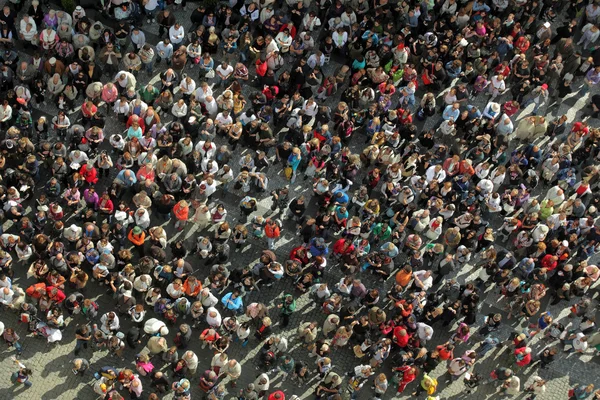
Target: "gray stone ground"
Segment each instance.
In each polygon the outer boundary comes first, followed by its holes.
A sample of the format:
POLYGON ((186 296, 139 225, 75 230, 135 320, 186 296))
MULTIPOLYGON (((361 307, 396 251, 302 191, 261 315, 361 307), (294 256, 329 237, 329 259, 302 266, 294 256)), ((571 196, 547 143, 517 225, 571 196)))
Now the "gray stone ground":
MULTIPOLYGON (((0 352, 0 400, 19 399, 79 399, 84 400, 97 398, 90 385, 94 382, 92 372, 107 364, 118 368, 133 367, 134 355, 143 349, 126 349, 124 362, 109 356, 106 351, 94 352, 85 349, 81 354, 90 360, 92 371, 82 377, 73 375, 69 367, 73 356, 75 326, 83 321, 77 315, 64 331, 62 342, 52 345, 46 343, 44 339, 27 336, 24 326, 17 326, 17 332, 23 337, 24 353, 21 360, 33 370, 33 387, 28 389, 10 384, 9 376, 15 369, 10 359, 15 351, 6 349, 0 352)), ((519 372, 524 389, 531 379, 537 373, 548 381, 548 391, 540 399, 566 399, 569 388, 578 383, 598 383, 600 369, 592 352, 581 355, 562 356, 546 370, 538 371, 535 367, 519 372)), ((228 353, 243 364, 243 372, 237 390, 255 379, 259 372, 255 367, 255 358, 260 345, 254 338, 246 348, 235 342, 228 353)), ((447 384, 440 378, 439 399, 467 399, 498 397, 496 384, 482 385, 474 394, 466 395, 461 380, 447 384)), ((311 320, 323 321, 324 317, 309 297, 305 295, 297 299, 298 310, 293 314, 289 328, 281 330, 276 324, 274 332, 289 338, 301 322, 311 320)), ((493 368, 511 363, 510 350, 503 348, 489 353, 475 365, 475 371, 486 377, 493 368)), ((587 98, 574 94, 552 110, 552 117, 566 113, 571 123, 579 119, 587 98)), ((273 300, 290 289, 290 281, 285 279, 271 287, 251 294, 244 299, 245 304, 255 301, 273 304, 273 300)), ((267 243, 253 239, 250 247, 232 255, 230 268, 238 268, 254 262, 267 243)), ((307 387, 296 387, 290 381, 284 382, 271 373, 272 387, 282 387, 288 396, 295 394, 303 398, 310 398, 318 379, 316 374, 307 387)), ((287 222, 275 250, 280 259, 286 259, 291 247, 298 243, 294 225, 287 222)), ((334 370, 342 375, 359 363, 348 347, 333 353, 334 370)), ((497 289, 491 288, 484 297, 480 316, 499 311, 506 317, 497 289)), ((114 306, 111 296, 105 295, 105 289, 91 282, 85 293, 98 301, 102 314, 114 306)), ((212 200, 223 201, 227 206, 231 221, 239 217, 237 204, 242 194, 231 191, 226 194, 218 192, 212 200)), ((210 366, 211 351, 200 348, 196 341, 189 347, 198 354, 200 372, 210 366)), ((298 342, 290 342, 290 353, 294 358, 314 365, 315 359, 308 357, 305 349, 298 342)), ((271 166, 268 172, 271 190, 286 184, 278 166, 271 166)), ((518 325, 514 319, 503 325, 497 335, 504 341, 512 331, 526 328, 526 322, 518 325)), ((445 342, 457 325, 445 329, 437 325, 431 346, 445 342)), ((26 276, 27 265, 16 266, 15 284, 26 287, 34 282, 26 276)), ((188 31, 190 27, 189 16, 194 5, 190 4, 187 11, 176 10, 177 19, 188 31)), ((156 45, 158 28, 156 24, 143 26, 149 43, 156 45)), ((466 282, 474 276, 472 266, 468 265, 456 274, 460 283, 466 282)), ((566 324, 565 303, 546 308, 566 324)), ((294 196, 300 193, 311 194, 310 189, 300 177, 292 188, 294 196)), ((189 225, 184 233, 186 241, 191 248, 199 232, 189 225)), ((193 255, 189 258, 198 277, 205 278, 208 274, 193 255)), ((368 275, 361 277, 369 287, 379 287, 383 293, 391 284, 375 282, 368 275)), ((16 325, 17 315, 3 311, 0 317, 7 327, 16 325)), ((151 78, 140 72, 138 85, 158 80, 157 74, 164 69, 164 62, 151 78)), ((265 215, 270 205, 270 196, 262 195, 257 213, 265 215)), ((122 124, 109 122, 104 133, 108 136, 123 129, 122 124)), ((55 115, 53 105, 43 104, 33 117, 43 114, 55 115)), ((193 399, 203 398, 198 386, 198 374, 191 379, 193 387, 193 399)), ((330 285, 339 280, 341 274, 333 268, 325 278, 330 285)), ((394 397, 395 388, 391 387, 383 398, 408 398, 414 384, 400 397, 394 397)), ((374 398, 368 384, 357 398, 364 399, 374 398)), ((460 354, 477 343, 474 337, 469 344, 459 346, 455 354, 460 354)), ((325 75, 332 73, 339 64, 334 60, 324 68, 325 75)), ((170 241, 179 236, 170 224, 166 224, 170 241)), ((352 140, 351 147, 356 151, 362 146, 363 138, 352 140)), ((533 343, 535 353, 547 344, 536 338, 533 343)), ((144 378, 144 396, 151 392, 149 380, 144 378)), ((337 95, 327 100, 327 104, 335 107, 341 88, 337 95)), ((446 371, 441 364, 433 374, 437 378, 446 371)), ((487 100, 480 96, 473 103, 483 107, 487 100)), ((430 128, 437 122, 431 117, 422 128, 430 128)), ((391 378, 389 361, 381 369, 391 378)), ((227 398, 235 398, 236 390, 229 388, 227 398)), ((129 328, 128 322, 122 321, 123 332, 129 328)), ((256 89, 244 85, 245 94, 256 89)), ((235 154, 240 156, 247 151, 239 148, 235 154)), ((546 188, 538 188, 537 194, 544 194, 546 188)), ((195 329, 193 337, 197 338, 201 330, 195 329)), ((278 321, 277 312, 273 311, 274 322, 278 321)), ((517 120, 528 114, 524 112, 517 116, 517 120)), ((499 226, 499 221, 492 221, 493 226, 499 226)), ((157 368, 164 367, 159 360, 157 368)), ((168 340, 172 344, 172 334, 168 340)), ((594 126, 598 121, 592 120, 594 126)))

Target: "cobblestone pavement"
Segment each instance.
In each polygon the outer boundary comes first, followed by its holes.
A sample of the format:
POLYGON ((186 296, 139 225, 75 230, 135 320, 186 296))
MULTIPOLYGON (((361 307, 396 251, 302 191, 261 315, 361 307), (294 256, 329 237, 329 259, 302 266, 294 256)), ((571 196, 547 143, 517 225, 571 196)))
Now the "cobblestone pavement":
MULTIPOLYGON (((10 373, 16 370, 10 359, 15 351, 6 349, 0 352, 0 400, 23 399, 36 400, 66 399, 93 399, 97 397, 92 389, 93 378, 92 373, 103 366, 110 365, 118 368, 133 367, 134 355, 144 348, 127 349, 124 354, 125 361, 109 356, 106 351, 83 350, 82 355, 90 360, 92 371, 83 376, 74 376, 69 366, 73 356, 75 326, 83 322, 80 316, 75 316, 63 333, 63 340, 57 344, 48 344, 41 338, 26 336, 25 326, 18 326, 17 331, 24 340, 24 353, 20 360, 33 370, 33 387, 14 386, 9 382, 10 373)), ((546 370, 539 370, 535 367, 519 372, 523 389, 535 373, 548 380, 548 392, 538 399, 566 399, 568 389, 577 383, 598 383, 600 368, 590 352, 582 356, 563 355, 546 370)), ((301 322, 312 320, 323 322, 324 317, 308 294, 297 299, 298 309, 292 316, 289 328, 279 328, 276 312, 271 313, 276 324, 274 333, 290 337, 301 322)), ((240 388, 253 381, 259 373, 255 366, 255 359, 261 344, 252 338, 248 346, 243 347, 239 343, 233 343, 229 352, 230 356, 242 362, 243 374, 238 383, 240 388)), ((498 396, 496 384, 482 385, 474 394, 466 395, 461 380, 447 384, 440 378, 440 399, 471 399, 498 396)), ((271 287, 250 293, 244 300, 245 304, 257 301, 269 303, 291 289, 289 280, 284 279, 271 287)), ((475 365, 475 370, 486 377, 494 367, 509 364, 510 353, 504 348, 489 353, 475 365)), ((267 247, 264 241, 254 240, 249 247, 238 253, 232 253, 230 268, 240 268, 256 261, 261 250, 267 247)), ((566 113, 571 121, 576 120, 587 99, 575 94, 551 111, 553 116, 566 113)), ((296 394, 303 398, 310 398, 318 379, 317 373, 307 387, 298 387, 271 374, 272 387, 282 387, 288 395, 296 394)), ((280 259, 285 260, 292 246, 298 243, 294 225, 286 220, 282 236, 276 246, 276 253, 280 259)), ((333 353, 334 370, 342 375, 358 363, 349 347, 333 353)), ((90 282, 85 294, 96 299, 100 306, 100 314, 114 308, 114 302, 102 287, 90 282)), ((238 206, 241 193, 230 191, 226 193, 219 192, 213 197, 227 205, 231 221, 239 217, 238 206)), ((486 293, 480 317, 492 311, 507 315, 498 303, 499 294, 495 288, 486 293)), ((164 225, 170 240, 176 239, 183 234, 187 243, 191 248, 198 234, 190 224, 183 233, 176 233, 171 224, 164 225)), ((200 358, 199 372, 209 367, 212 354, 208 349, 201 349, 196 339, 190 347, 200 358)), ((291 341, 289 352, 294 358, 314 365, 315 359, 309 357, 301 344, 291 341)), ((271 166, 268 171, 270 190, 285 185, 279 166, 271 166)), ((26 276, 27 265, 17 265, 14 283, 24 288, 34 282, 26 276)), ((525 323, 519 325, 513 320, 503 325, 497 336, 504 341, 511 332, 527 328, 525 323)), ((436 325, 432 346, 446 341, 456 325, 446 328, 436 325)), ((143 26, 149 43, 158 43, 157 24, 143 26)), ((206 278, 207 272, 194 255, 187 259, 193 264, 197 277, 206 278)), ((368 287, 379 287, 384 294, 391 283, 374 282, 368 274, 362 278, 368 287)), ((16 325, 17 315, 3 310, 0 318, 7 327, 16 325)), ((566 324, 565 304, 546 308, 566 324)), ((290 197, 302 193, 311 194, 310 188, 299 178, 290 197)), ((459 282, 463 283, 473 277, 471 266, 467 264, 457 275, 459 282)), ((264 195, 260 200, 258 214, 267 214, 270 204, 270 196, 264 195)), ((178 20, 189 30, 189 12, 178 10, 176 14, 178 20)), ((192 399, 201 399, 203 394, 198 389, 198 374, 191 379, 193 387, 192 399)), ((123 129, 120 123, 109 122, 104 133, 108 136, 123 129)), ((341 274, 333 268, 324 278, 331 284, 340 280, 341 274)), ((54 114, 53 106, 46 104, 34 113, 34 118, 42 114, 54 114)), ((368 384, 357 397, 364 400, 374 398, 368 384)), ((140 72, 138 86, 148 81, 155 82, 158 76, 148 77, 140 72)), ((324 68, 326 76, 339 65, 333 60, 324 68)), ((459 354, 476 343, 475 337, 469 344, 459 346, 455 354, 459 354)), ((350 145, 355 150, 363 145, 363 138, 355 138, 350 145)), ((533 347, 535 353, 547 344, 536 338, 533 347)), ((149 379, 144 378, 144 396, 150 393, 149 379)), ((446 371, 441 364, 432 375, 438 377, 446 371)), ((419 128, 428 129, 436 122, 429 118, 425 125, 421 124, 419 128)), ((336 106, 340 90, 337 95, 328 100, 327 105, 336 106)), ((484 108, 486 99, 480 97, 472 102, 484 108)), ((388 361, 381 369, 390 376, 390 366, 388 361)), ((384 398, 391 399, 396 389, 390 388, 384 398)), ((410 386, 401 398, 408 398, 414 386, 410 386)), ((230 388, 227 398, 235 398, 236 391, 230 388)), ((122 321, 123 331, 129 330, 129 321, 122 321)), ((252 92, 254 88, 245 85, 244 92, 252 92)), ((241 156, 247 150, 237 149, 236 155, 241 156)), ((200 332, 196 328, 192 337, 197 338, 200 332)), ((159 360, 156 367, 164 368, 159 360)), ((155 73, 164 69, 164 63, 155 73)), ((173 334, 167 338, 172 343, 173 334)), ((499 221, 491 221, 497 227, 499 221)), ((402 265, 400 259, 395 265, 402 265)))

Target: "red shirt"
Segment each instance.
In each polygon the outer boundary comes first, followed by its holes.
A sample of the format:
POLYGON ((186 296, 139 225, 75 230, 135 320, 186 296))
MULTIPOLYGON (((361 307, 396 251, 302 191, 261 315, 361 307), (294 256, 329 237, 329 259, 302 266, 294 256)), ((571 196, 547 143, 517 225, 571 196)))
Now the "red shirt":
POLYGON ((515 114, 515 113, 519 111, 519 107, 518 106, 514 106, 512 102, 508 101, 510 102, 503 103, 505 104, 503 105, 505 114, 510 117, 511 116, 515 114))
POLYGON ((442 346, 439 346, 435 349, 438 351, 440 359, 447 361, 453 358, 453 351, 448 350, 446 347, 442 346))
POLYGON ((336 242, 333 247, 333 251, 335 254, 339 254, 344 255, 349 253, 353 251, 354 250, 354 246, 351 242, 350 245, 345 249, 344 250, 344 245, 346 241, 347 240, 342 238, 337 241, 336 242))
POLYGON ((543 257, 541 261, 541 265, 542 267, 547 269, 548 273, 549 272, 553 270, 557 267, 558 262, 552 260, 553 255, 549 254, 548 254, 543 257))
POLYGON ((89 170, 87 168, 87 164, 81 167, 79 172, 84 178, 86 182, 90 184, 94 184, 98 182, 97 172, 95 168, 91 167, 93 168, 89 170))
MULTIPOLYGON (((137 121, 142 131, 142 133, 145 133, 146 126, 145 124, 145 120, 142 118, 138 118, 137 121)), ((126 124, 126 128, 129 129, 129 127, 131 127, 133 120, 133 115, 134 117, 133 113, 128 119, 126 124)))
POLYGON ((511 70, 510 69, 508 66, 504 66, 501 64, 495 68, 495 72, 498 74, 502 74, 505 78, 509 76, 511 70))
POLYGON ((394 328, 393 335, 394 341, 398 346, 403 348, 407 346, 410 339, 410 335, 408 333, 404 336, 401 336, 400 333, 403 330, 405 330, 405 328, 401 326, 397 326, 399 327, 394 328))
POLYGON ((589 132, 589 127, 585 126, 584 126, 582 122, 576 122, 573 126, 571 130, 571 132, 581 132, 584 134, 582 135, 587 135, 589 132))
POLYGON ((524 347, 515 350, 514 355, 517 356, 524 357, 520 360, 517 359, 516 364, 521 367, 528 365, 531 361, 532 357, 531 358, 531 354, 525 354, 526 348, 524 347))
POLYGON ((50 299, 56 303, 61 303, 66 297, 64 293, 59 289, 52 286, 50 286, 46 288, 47 295, 48 295, 50 299), (53 288, 57 290, 56 294, 53 295, 52 292, 53 288))
POLYGON ((88 108, 87 103, 86 101, 81 107, 82 114, 86 117, 89 118, 97 112, 97 107, 94 105, 93 104, 91 108, 88 108))
POLYGON ((279 390, 269 395, 268 400, 285 400, 285 393, 279 390), (277 397, 275 396, 280 395, 277 397))

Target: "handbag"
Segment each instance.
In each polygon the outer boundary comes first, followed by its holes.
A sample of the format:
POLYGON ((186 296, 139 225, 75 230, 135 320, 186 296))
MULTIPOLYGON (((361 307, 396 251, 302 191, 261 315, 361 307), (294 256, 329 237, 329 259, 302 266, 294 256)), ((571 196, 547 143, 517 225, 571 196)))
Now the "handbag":
POLYGON ((285 175, 288 180, 292 180, 291 179, 293 175, 293 170, 291 166, 287 166, 286 168, 285 166, 284 173, 285 175))
POLYGON ((208 70, 205 75, 205 78, 210 79, 214 78, 215 77, 215 73, 214 68, 213 70, 212 68, 208 70))

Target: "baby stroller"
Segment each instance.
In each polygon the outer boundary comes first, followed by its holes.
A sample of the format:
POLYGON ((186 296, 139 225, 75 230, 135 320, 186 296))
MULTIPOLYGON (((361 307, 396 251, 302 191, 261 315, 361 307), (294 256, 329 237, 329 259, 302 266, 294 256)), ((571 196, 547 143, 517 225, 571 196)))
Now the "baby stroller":
POLYGON ((53 328, 35 316, 30 323, 34 324, 33 332, 34 336, 42 336, 46 338, 49 343, 54 343, 60 341, 62 338, 62 333, 59 329, 53 328))

